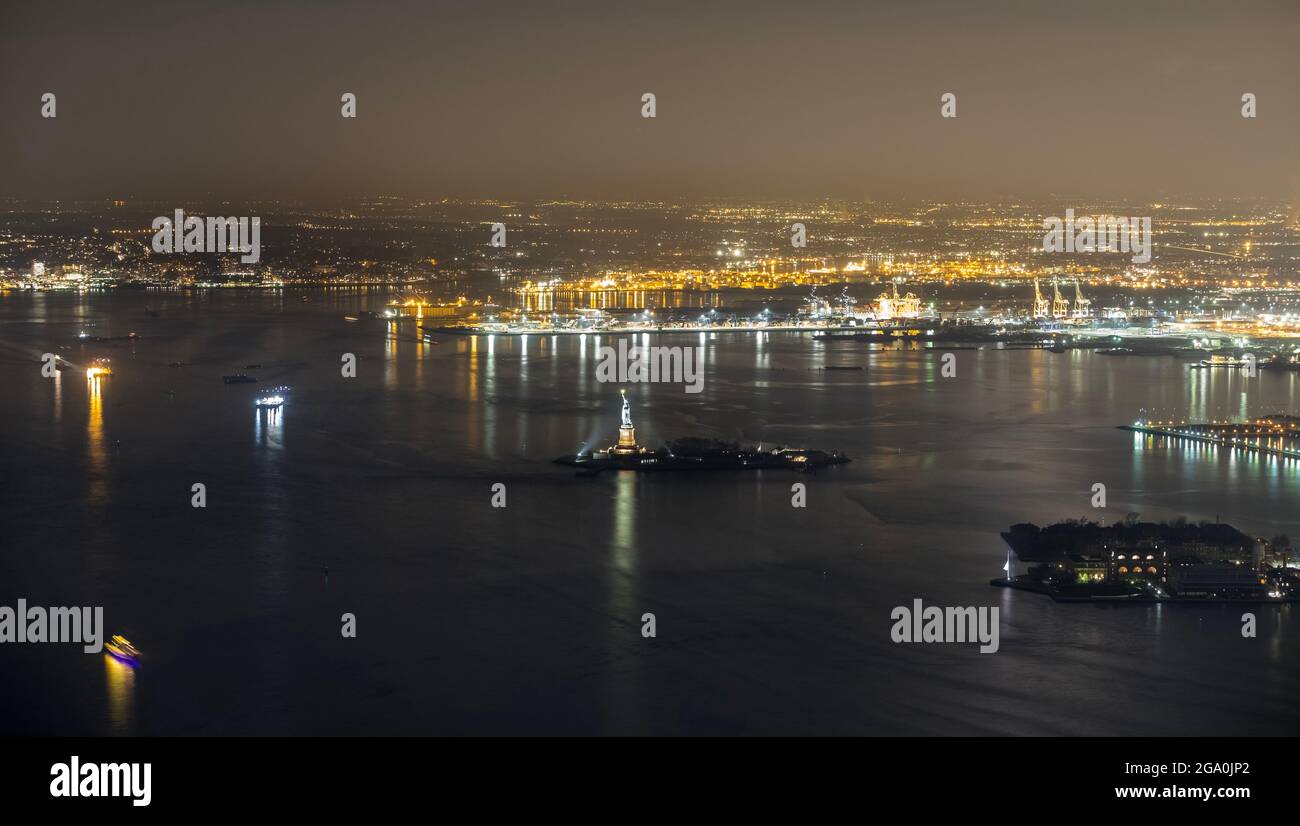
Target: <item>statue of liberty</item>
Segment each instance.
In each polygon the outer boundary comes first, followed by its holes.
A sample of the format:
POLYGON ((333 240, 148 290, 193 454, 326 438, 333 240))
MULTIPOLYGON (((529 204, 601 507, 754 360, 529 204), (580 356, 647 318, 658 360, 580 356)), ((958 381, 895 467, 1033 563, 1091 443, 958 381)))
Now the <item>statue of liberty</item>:
POLYGON ((619 440, 616 449, 626 452, 634 452, 637 448, 635 433, 630 414, 630 405, 624 390, 620 390, 622 401, 621 423, 619 429, 619 440))

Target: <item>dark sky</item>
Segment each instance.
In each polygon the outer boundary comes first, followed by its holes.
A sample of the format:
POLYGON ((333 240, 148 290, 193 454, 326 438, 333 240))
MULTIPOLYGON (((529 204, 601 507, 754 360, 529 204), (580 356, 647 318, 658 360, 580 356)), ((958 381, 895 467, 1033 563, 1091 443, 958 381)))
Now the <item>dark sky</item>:
POLYGON ((4 2, 0 14, 0 195, 57 198, 327 198, 382 193, 437 197, 1031 197, 1063 194, 1136 200, 1174 195, 1300 197, 1300 2, 1210 2, 924 2, 662 2, 324 2, 4 2), (939 96, 949 90, 958 95, 958 118, 939 118, 939 96), (340 118, 340 94, 357 93, 359 118, 340 118), (1259 118, 1239 116, 1243 91, 1258 95, 1259 118), (40 95, 57 93, 58 118, 40 118, 40 95), (640 95, 658 95, 658 118, 640 118, 640 95))

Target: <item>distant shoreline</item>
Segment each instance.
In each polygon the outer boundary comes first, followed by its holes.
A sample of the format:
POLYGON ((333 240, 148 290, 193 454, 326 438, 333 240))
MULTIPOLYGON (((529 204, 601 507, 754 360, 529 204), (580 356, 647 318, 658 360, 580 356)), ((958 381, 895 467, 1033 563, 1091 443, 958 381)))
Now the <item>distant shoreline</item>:
POLYGON ((1247 598, 1210 598, 1169 596, 1165 598, 1158 598, 1145 594, 1106 596, 1075 596, 1065 595, 1054 589, 1033 580, 1021 579, 994 578, 988 583, 992 586, 1024 591, 1049 596, 1056 602, 1104 604, 1123 604, 1138 603, 1146 605, 1171 603, 1194 604, 1248 604, 1253 605, 1286 604, 1300 602, 1300 597, 1264 598, 1251 599, 1247 598))

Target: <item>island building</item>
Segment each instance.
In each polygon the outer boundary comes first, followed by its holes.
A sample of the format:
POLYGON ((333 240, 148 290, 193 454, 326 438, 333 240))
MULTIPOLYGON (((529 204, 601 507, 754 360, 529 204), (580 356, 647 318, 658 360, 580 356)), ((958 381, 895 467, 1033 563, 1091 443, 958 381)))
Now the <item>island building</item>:
POLYGON ((1042 528, 1023 522, 1002 535, 1019 559, 1031 565, 1030 576, 1062 587, 1098 585, 1135 586, 1188 598, 1251 599, 1284 595, 1286 572, 1277 563, 1278 554, 1271 554, 1267 543, 1221 523, 1195 525, 1124 522, 1108 526, 1085 522, 1068 522, 1042 528))

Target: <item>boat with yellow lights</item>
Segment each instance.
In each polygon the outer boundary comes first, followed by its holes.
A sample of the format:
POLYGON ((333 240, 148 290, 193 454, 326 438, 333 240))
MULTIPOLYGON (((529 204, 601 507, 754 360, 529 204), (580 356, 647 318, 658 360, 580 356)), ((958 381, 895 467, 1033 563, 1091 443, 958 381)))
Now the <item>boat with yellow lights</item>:
POLYGON ((112 375, 111 365, 109 359, 105 358, 98 358, 86 370, 87 378, 91 380, 112 375))
POLYGON ((132 664, 138 664, 141 653, 131 642, 121 635, 114 635, 104 647, 106 651, 116 659, 132 664))

